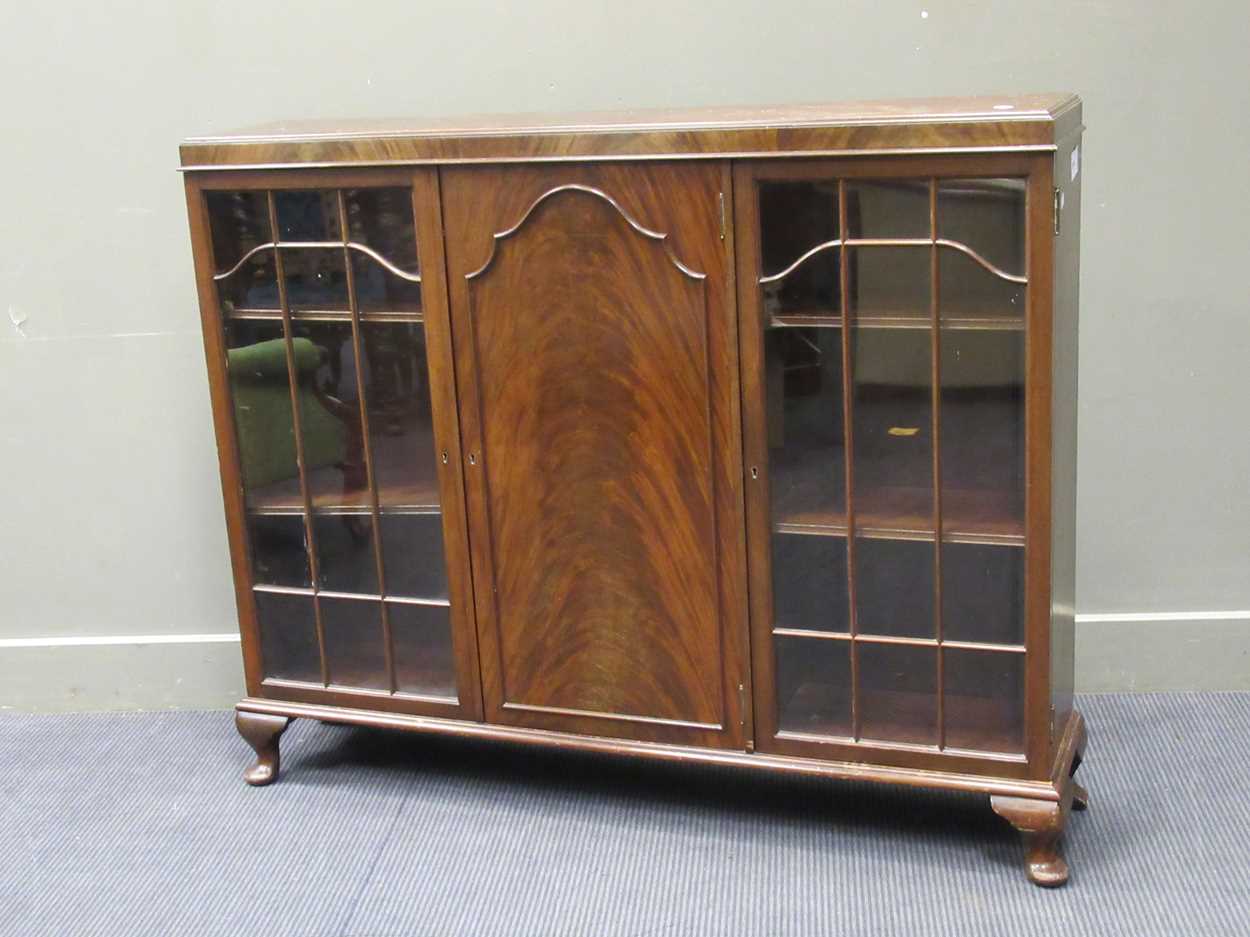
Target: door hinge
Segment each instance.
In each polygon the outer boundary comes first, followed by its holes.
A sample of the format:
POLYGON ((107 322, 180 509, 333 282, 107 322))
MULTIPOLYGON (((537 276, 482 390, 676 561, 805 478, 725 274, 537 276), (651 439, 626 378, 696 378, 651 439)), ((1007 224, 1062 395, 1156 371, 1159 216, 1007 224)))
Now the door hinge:
POLYGON ((1060 235, 1061 224, 1060 219, 1064 201, 1063 191, 1059 188, 1055 188, 1053 194, 1053 232, 1055 236, 1060 235))
POLYGON ((725 203, 724 192, 718 193, 719 223, 719 236, 722 241, 726 239, 726 226, 725 203))

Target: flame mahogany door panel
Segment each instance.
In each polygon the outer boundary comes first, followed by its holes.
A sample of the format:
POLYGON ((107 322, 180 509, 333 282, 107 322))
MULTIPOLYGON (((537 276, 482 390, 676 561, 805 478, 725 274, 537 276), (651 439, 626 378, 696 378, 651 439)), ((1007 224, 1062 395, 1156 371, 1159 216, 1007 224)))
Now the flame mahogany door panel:
POLYGON ((707 161, 445 168, 441 174, 485 715, 491 722, 604 736, 720 747, 745 747, 748 676, 739 397, 730 236, 722 209, 730 194, 728 163, 707 161))

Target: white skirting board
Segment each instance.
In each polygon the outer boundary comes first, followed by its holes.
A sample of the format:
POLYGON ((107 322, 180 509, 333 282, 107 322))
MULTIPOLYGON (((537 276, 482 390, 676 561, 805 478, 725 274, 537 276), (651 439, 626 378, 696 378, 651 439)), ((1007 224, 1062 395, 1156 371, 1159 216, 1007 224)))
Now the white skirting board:
MULTIPOLYGON (((244 693, 238 634, 224 632, 205 634, 149 634, 0 638, 0 711, 68 711, 230 707, 244 693)), ((1250 690, 1250 610, 1218 611, 1083 614, 1077 616, 1076 683, 1078 692, 1126 692, 1250 690)))
POLYGON ((1139 613, 1078 614, 1076 629, 1076 687, 1079 692, 1124 692, 1250 690, 1250 609, 1245 610, 1139 613))
POLYGON ((185 636, 155 635, 158 640, 142 642, 134 635, 120 636, 121 640, 106 641, 105 637, 44 639, 38 646, 29 639, 0 639, 0 719, 5 711, 61 712, 107 710, 210 709, 231 707, 243 694, 244 684, 238 634, 228 635, 229 640, 199 641, 176 640, 185 636))

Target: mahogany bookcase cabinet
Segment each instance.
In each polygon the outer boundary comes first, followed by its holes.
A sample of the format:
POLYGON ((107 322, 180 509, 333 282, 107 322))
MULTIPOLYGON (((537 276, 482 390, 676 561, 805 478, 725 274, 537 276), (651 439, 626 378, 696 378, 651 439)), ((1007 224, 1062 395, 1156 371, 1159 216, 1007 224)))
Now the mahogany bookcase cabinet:
POLYGON ((415 123, 287 124, 187 142, 181 148, 246 673, 237 726, 259 756, 245 779, 263 785, 277 777, 279 734, 297 717, 637 756, 982 792, 1025 835, 1028 876, 1041 885, 1067 879, 1057 839, 1086 794, 1072 779, 1086 739, 1072 696, 1080 100, 1069 94, 1019 97, 415 123))

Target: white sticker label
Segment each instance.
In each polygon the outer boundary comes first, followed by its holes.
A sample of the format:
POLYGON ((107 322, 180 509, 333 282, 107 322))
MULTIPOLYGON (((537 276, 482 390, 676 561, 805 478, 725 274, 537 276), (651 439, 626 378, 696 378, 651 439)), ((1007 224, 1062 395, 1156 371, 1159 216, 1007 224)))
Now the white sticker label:
POLYGON ((1071 151, 1070 166, 1070 178, 1073 182, 1077 177, 1080 170, 1080 149, 1078 145, 1071 151))

